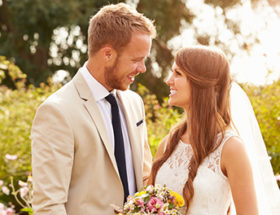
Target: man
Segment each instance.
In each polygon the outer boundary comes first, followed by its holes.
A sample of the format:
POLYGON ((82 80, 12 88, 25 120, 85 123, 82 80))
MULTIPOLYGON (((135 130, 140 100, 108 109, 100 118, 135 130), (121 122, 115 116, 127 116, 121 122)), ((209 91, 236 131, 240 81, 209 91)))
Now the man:
POLYGON ((144 62, 150 51, 152 39, 155 35, 155 28, 150 20, 121 2, 120 4, 104 6, 96 15, 91 18, 88 33, 88 49, 89 59, 69 83, 48 98, 38 109, 33 124, 31 133, 32 145, 32 160, 34 191, 33 209, 35 215, 110 215, 114 214, 111 204, 122 206, 127 195, 132 194, 142 187, 144 180, 150 174, 151 155, 147 140, 147 136, 143 103, 139 95, 127 89, 134 80, 134 76, 146 71, 144 62))

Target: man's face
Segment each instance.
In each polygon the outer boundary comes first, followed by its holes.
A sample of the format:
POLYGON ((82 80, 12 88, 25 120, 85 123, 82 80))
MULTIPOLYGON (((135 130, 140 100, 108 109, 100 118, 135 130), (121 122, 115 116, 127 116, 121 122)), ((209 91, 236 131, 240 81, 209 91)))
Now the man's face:
POLYGON ((117 55, 113 66, 109 67, 105 67, 105 81, 108 89, 110 90, 114 89, 125 90, 133 83, 135 76, 146 71, 145 62, 146 57, 149 55, 151 47, 151 38, 149 35, 141 33, 133 33, 131 40, 121 53, 117 55))

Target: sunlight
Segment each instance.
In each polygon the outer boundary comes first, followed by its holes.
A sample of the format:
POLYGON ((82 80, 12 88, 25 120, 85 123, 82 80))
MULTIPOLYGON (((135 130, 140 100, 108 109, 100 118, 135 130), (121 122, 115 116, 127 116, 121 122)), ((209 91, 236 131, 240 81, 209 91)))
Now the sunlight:
POLYGON ((184 23, 181 30, 181 35, 176 37, 169 41, 168 46, 174 50, 184 46, 198 44, 196 37, 198 35, 203 36, 210 35, 209 42, 210 46, 216 45, 223 49, 228 55, 231 65, 231 70, 234 77, 237 81, 242 83, 246 82, 258 85, 269 84, 275 80, 280 78, 280 45, 279 41, 280 35, 280 17, 275 13, 276 9, 271 7, 266 1, 262 1, 253 9, 249 0, 244 0, 239 4, 232 8, 227 10, 225 18, 220 7, 215 8, 208 5, 204 4, 202 0, 187 0, 186 5, 196 16, 192 24, 184 23), (225 23, 226 19, 239 24, 240 34, 235 34, 229 29, 225 23), (216 43, 218 40, 218 46, 216 43))

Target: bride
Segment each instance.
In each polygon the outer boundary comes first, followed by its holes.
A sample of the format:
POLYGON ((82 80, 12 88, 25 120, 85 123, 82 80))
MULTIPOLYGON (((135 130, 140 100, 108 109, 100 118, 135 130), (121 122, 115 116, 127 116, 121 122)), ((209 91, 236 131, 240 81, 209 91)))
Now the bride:
POLYGON ((180 49, 175 57, 175 62, 172 68, 172 74, 167 83, 170 87, 170 94, 169 105, 178 106, 184 109, 186 118, 169 133, 159 146, 155 158, 149 183, 154 184, 165 184, 172 189, 183 195, 186 204, 182 212, 189 215, 212 214, 218 215, 223 214, 278 214, 276 199, 280 197, 275 180, 265 181, 261 176, 263 172, 256 173, 258 168, 266 169, 266 173, 272 178, 271 169, 264 146, 258 127, 252 111, 248 108, 246 115, 242 115, 244 106, 238 105, 242 94, 244 102, 247 98, 234 83, 230 93, 231 79, 228 61, 222 52, 212 48, 201 46, 180 49), (259 193, 264 194, 264 189, 269 195, 274 191, 275 206, 271 205, 272 195, 261 199, 259 193), (260 203, 266 206, 260 208, 260 203), (232 105, 233 111, 229 110, 232 105), (230 105, 230 95, 232 99, 230 105), (269 213, 267 208, 271 209, 269 213))

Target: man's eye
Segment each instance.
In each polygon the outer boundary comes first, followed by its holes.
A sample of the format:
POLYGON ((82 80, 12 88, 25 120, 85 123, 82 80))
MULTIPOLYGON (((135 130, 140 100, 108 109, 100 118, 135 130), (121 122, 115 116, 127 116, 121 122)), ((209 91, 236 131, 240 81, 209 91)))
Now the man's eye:
POLYGON ((135 59, 131 60, 136 63, 144 61, 146 59, 140 58, 135 59))

